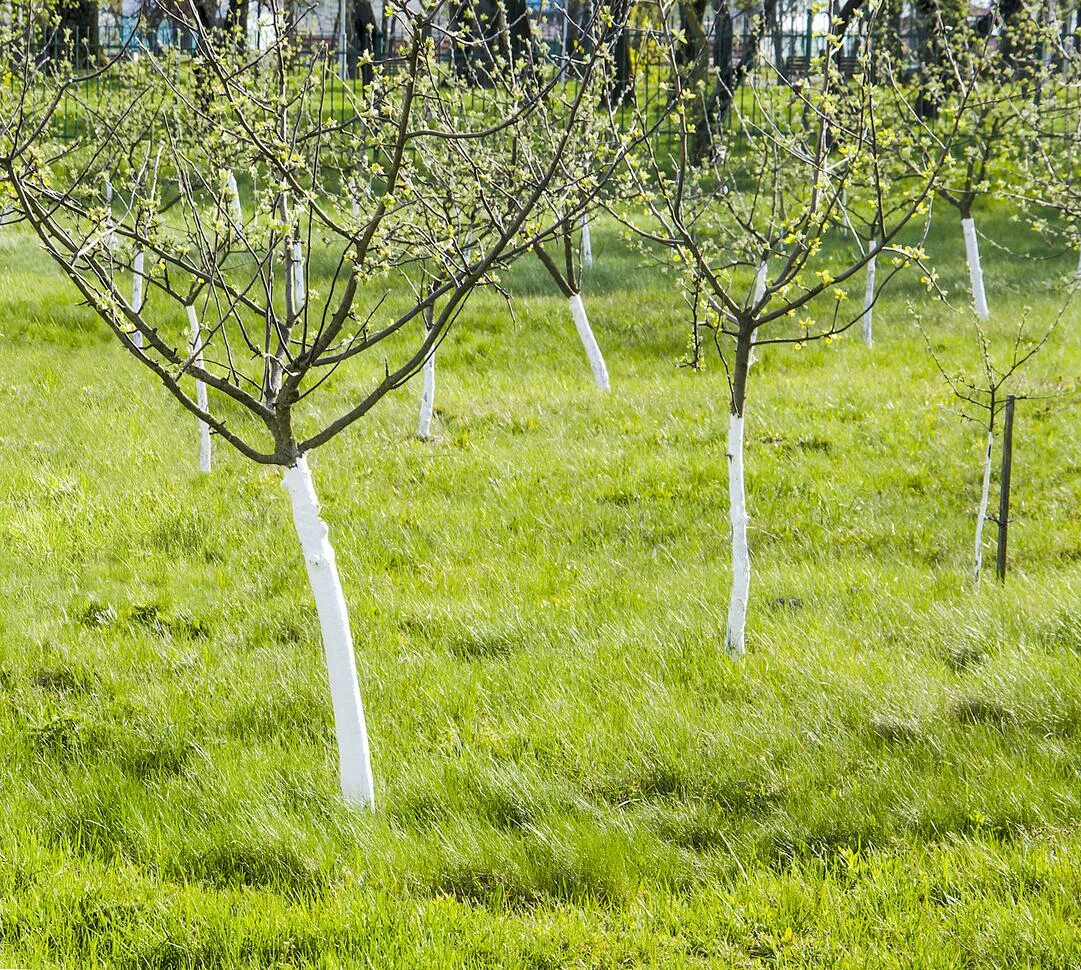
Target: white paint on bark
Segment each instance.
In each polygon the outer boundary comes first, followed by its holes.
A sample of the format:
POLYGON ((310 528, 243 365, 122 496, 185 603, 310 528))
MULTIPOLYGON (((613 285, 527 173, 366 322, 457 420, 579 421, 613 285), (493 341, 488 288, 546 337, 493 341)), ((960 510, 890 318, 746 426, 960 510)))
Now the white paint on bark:
MULTIPOLYGON (((205 366, 201 345, 201 330, 196 310, 193 305, 187 305, 186 309, 188 318, 191 350, 194 365, 201 370, 205 366)), ((210 428, 205 422, 199 420, 200 432, 199 465, 200 472, 207 473, 211 472, 211 451, 210 428)), ((208 412, 208 396, 206 386, 202 380, 196 379, 196 403, 202 411, 208 412)))
POLYGON ((425 440, 431 438, 431 427, 434 408, 435 386, 435 350, 433 349, 423 365, 423 388, 418 427, 418 437, 425 440))
POLYGON ((108 214, 107 219, 107 223, 110 227, 106 237, 106 243, 111 248, 116 248, 117 244, 115 233, 112 228, 113 222, 112 214, 113 188, 110 178, 106 174, 104 182, 104 197, 108 214))
POLYGON ((1081 252, 1079 252, 1079 257, 1077 269, 1075 271, 1075 275, 1081 277, 1081 252))
POLYGON ((980 258, 978 240, 974 220, 970 218, 963 218, 962 222, 974 309, 978 316, 985 319, 989 318, 990 314, 985 295, 983 273, 980 258))
POLYGON ((864 310, 862 322, 863 339, 865 344, 869 347, 873 345, 873 308, 875 300, 876 270, 877 255, 872 255, 866 266, 866 282, 864 300, 864 310))
POLYGON ((353 645, 346 604, 327 527, 319 513, 319 505, 305 457, 301 455, 295 465, 284 470, 283 484, 291 496, 295 527, 303 552, 308 576, 319 618, 329 677, 339 755, 340 780, 343 797, 350 804, 374 809, 375 803, 368 738, 357 676, 353 645))
POLYGON ((227 198, 231 220, 236 231, 240 232, 243 225, 243 214, 238 185, 234 174, 230 169, 227 173, 226 185, 227 189, 227 198))
MULTIPOLYGON (((767 282, 768 264, 768 260, 764 258, 757 268, 754 283, 754 287, 752 299, 752 305, 756 307, 765 295, 767 282)), ((752 347, 748 362, 748 366, 753 365, 756 361, 758 357, 758 351, 754 348, 755 339, 752 333, 752 347)))
POLYGON ((983 532, 988 510, 992 464, 993 432, 989 430, 988 434, 983 465, 983 472, 981 494, 976 524, 975 541, 974 580, 976 586, 980 584, 983 561, 983 532))
MULTIPOLYGON (((131 308, 137 314, 141 313, 144 303, 144 275, 145 255, 141 248, 136 250, 134 257, 131 308)), ((141 331, 137 330, 132 334, 132 341, 136 347, 142 348, 143 340, 141 331)))
POLYGON ((768 261, 764 259, 759 265, 756 272, 754 285, 753 302, 756 306, 765 296, 767 281, 768 265, 768 261))
POLYGON ((730 520, 732 535, 732 583, 726 631, 726 651, 735 659, 742 657, 745 651, 744 641, 751 571, 747 534, 748 517, 746 507, 743 455, 744 419, 742 415, 731 413, 727 446, 730 520))
POLYGON ((581 296, 576 293, 569 298, 569 305, 574 322, 592 369, 596 385, 600 389, 607 392, 610 388, 609 377, 604 359, 588 319, 581 296))
POLYGON ((299 315, 303 311, 306 301, 303 254, 301 240, 293 240, 290 251, 290 263, 293 281, 293 293, 295 313, 299 315))
POLYGON ((582 260, 583 268, 588 269, 592 268, 593 264, 593 257, 591 243, 590 225, 588 216, 583 216, 581 221, 582 241, 582 260))

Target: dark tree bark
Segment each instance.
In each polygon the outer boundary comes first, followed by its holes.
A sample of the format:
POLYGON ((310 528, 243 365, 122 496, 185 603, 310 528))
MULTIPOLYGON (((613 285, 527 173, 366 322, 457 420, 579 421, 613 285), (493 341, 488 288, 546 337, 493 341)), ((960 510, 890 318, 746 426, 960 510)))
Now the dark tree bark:
POLYGON ((60 21, 57 36, 57 54, 69 58, 77 70, 84 70, 96 61, 100 48, 100 42, 98 22, 98 6, 96 0, 64 0, 59 9, 60 21))

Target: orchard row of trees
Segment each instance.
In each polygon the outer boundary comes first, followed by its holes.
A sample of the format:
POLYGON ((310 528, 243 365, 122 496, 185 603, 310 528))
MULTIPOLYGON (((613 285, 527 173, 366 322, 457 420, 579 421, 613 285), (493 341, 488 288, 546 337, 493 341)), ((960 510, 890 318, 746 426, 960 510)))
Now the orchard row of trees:
MULTIPOLYGON (((254 462, 281 467, 320 620, 332 691, 343 794, 353 803, 374 806, 374 783, 345 600, 307 457, 364 418, 381 400, 423 371, 421 436, 431 433, 437 351, 471 297, 519 259, 540 259, 565 297, 600 390, 610 379, 581 295, 590 217, 603 210, 620 223, 646 259, 664 264, 689 309, 689 367, 700 371, 713 358, 725 377, 715 385, 730 413, 727 454, 733 573, 724 643, 733 658, 743 655, 751 575, 744 463, 745 416, 753 398, 755 356, 860 330, 870 345, 874 306, 895 275, 913 269, 935 296, 965 303, 943 292, 923 245, 936 203, 956 206, 968 254, 975 314, 987 316, 973 205, 985 194, 1006 195, 1052 246, 1078 246, 1080 136, 1073 90, 1074 52, 1037 6, 1016 8, 992 30, 934 12, 936 71, 915 73, 878 29, 889 8, 867 0, 829 7, 827 44, 798 80, 784 79, 757 61, 757 41, 734 59, 700 58, 684 4, 658 7, 646 69, 657 73, 651 86, 627 84, 627 5, 601 4, 586 23, 575 69, 522 42, 508 7, 484 32, 445 0, 409 5, 401 60, 373 67, 369 83, 342 88, 332 52, 300 50, 293 40, 293 8, 275 10, 275 41, 254 53, 227 31, 209 30, 199 4, 190 0, 175 15, 197 41, 192 59, 169 50, 113 58, 88 70, 27 55, 43 23, 58 31, 63 21, 49 8, 28 8, 0 29, 0 188, 6 221, 24 221, 125 350, 199 423, 201 468, 209 471, 211 434, 254 462), (74 102, 82 120, 75 138, 60 136, 58 111, 74 102), (482 79, 441 57, 448 47, 488 66, 482 79)), ((987 409, 991 440, 1004 386, 1047 338, 1019 333, 1011 368, 954 385, 987 409)), ((753 35, 774 15, 764 8, 750 22, 753 35)))

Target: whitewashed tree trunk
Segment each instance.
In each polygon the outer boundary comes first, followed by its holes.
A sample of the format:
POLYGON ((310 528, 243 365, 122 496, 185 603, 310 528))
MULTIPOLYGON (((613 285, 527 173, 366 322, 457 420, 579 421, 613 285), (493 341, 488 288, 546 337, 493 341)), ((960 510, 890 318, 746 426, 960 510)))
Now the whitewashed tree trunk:
POLYGON ((754 285, 753 302, 756 306, 761 301, 765 294, 767 281, 768 265, 767 260, 763 260, 759 265, 756 272, 754 285))
POLYGON ((597 387, 603 391, 608 391, 610 387, 609 377, 604 359, 588 319, 580 293, 575 293, 569 299, 570 310, 578 333, 590 363, 597 387))
POLYGON ((974 220, 970 217, 966 217, 962 222, 974 309, 979 317, 986 319, 990 316, 985 294, 983 273, 980 258, 978 240, 974 220))
POLYGON ((338 748, 341 789, 344 799, 350 804, 374 809, 375 803, 368 738, 360 693, 347 608, 327 527, 319 514, 319 505, 305 457, 301 455, 295 465, 284 470, 283 484, 291 496, 295 527, 303 552, 309 581, 315 600, 321 628, 330 684, 338 748))
POLYGON ((293 294, 295 313, 299 314, 303 311, 306 299, 302 242, 298 239, 293 241, 290 252, 290 264, 293 277, 293 294))
POLYGON ((1075 271, 1075 275, 1081 277, 1081 252, 1079 252, 1079 256, 1077 269, 1075 271))
MULTIPOLYGON (((144 272, 145 256, 142 249, 137 249, 134 256, 133 267, 133 276, 131 306, 133 311, 137 314, 141 312, 144 302, 144 272)), ((132 335, 132 341, 136 347, 143 348, 143 339, 141 331, 137 330, 132 335)))
MULTIPOLYGON (((195 366, 201 369, 205 366, 201 347, 201 330, 194 305, 188 305, 186 309, 189 323, 190 340, 195 366)), ((211 449, 210 428, 205 422, 199 421, 200 431, 199 466, 200 472, 208 474, 211 470, 211 449)), ((208 413, 208 396, 205 382, 196 379, 196 403, 201 410, 208 413)))
POLYGON ((226 184, 227 190, 227 198, 231 220, 236 231, 240 232, 243 225, 243 214, 238 185, 234 173, 230 170, 227 174, 226 184))
POLYGON ((981 578, 983 561, 983 532, 988 510, 992 464, 993 432, 989 430, 988 433, 983 465, 983 472, 981 494, 976 524, 975 541, 974 577, 975 586, 979 586, 981 578))
POLYGON ((862 323, 863 341, 870 348, 873 344, 873 309, 875 298, 876 272, 876 264, 877 256, 873 254, 867 264, 866 271, 866 282, 864 300, 864 310, 862 323))
POLYGON ((742 657, 745 651, 745 630, 748 605, 751 570, 747 533, 748 518, 746 504, 743 445, 744 433, 744 416, 733 411, 730 415, 727 449, 730 521, 732 533, 732 583, 726 631, 726 651, 735 659, 742 657))
POLYGON ((424 440, 431 438, 431 427, 434 409, 435 385, 435 352, 434 347, 423 366, 423 387, 418 426, 418 437, 424 440))
POLYGON ((593 264, 593 257, 591 243, 590 225, 588 216, 583 216, 581 221, 582 241, 582 262, 583 268, 588 269, 592 268, 593 264))
MULTIPOLYGON (((109 214, 108 221, 110 226, 112 225, 112 205, 114 192, 110 177, 105 175, 104 193, 106 208, 109 214)), ((117 242, 115 234, 111 228, 110 228, 106 240, 107 245, 111 248, 116 248, 117 242)))
MULTIPOLYGON (((752 300, 755 307, 761 301, 765 294, 767 282, 768 264, 768 260, 763 259, 757 269, 754 282, 754 287, 752 300)), ((755 363, 758 358, 758 352, 754 347, 754 337, 752 334, 752 348, 749 359, 748 365, 755 363)))

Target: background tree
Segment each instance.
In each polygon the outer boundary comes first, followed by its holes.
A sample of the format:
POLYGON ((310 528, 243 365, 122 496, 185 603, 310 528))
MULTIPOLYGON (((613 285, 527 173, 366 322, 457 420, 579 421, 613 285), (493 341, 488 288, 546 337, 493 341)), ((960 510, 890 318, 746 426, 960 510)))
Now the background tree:
MULTIPOLYGON (((746 77, 753 107, 745 113, 735 104, 708 166, 696 164, 696 102, 701 88, 680 89, 681 102, 672 114, 680 135, 674 158, 662 154, 652 142, 630 161, 628 176, 648 218, 624 220, 648 247, 661 247, 681 270, 685 288, 698 295, 689 362, 696 370, 704 365, 710 347, 715 349, 725 373, 730 418, 727 441, 729 514, 732 533, 732 578, 725 643, 733 658, 743 655, 751 570, 747 533, 748 516, 744 469, 744 427, 753 349, 765 345, 802 345, 811 340, 833 341, 863 316, 864 306, 849 312, 845 286, 873 260, 887 253, 892 261, 882 285, 905 265, 923 260, 920 249, 904 245, 902 233, 926 210, 947 160, 955 129, 932 133, 920 122, 892 70, 883 70, 884 83, 871 83, 866 43, 861 55, 865 69, 843 79, 835 61, 842 38, 832 34, 809 82, 794 88, 759 88, 753 74, 746 77), (853 253, 838 246, 836 225, 847 191, 880 198, 877 242, 866 251, 853 253), (880 160, 881 130, 888 118, 892 133, 891 152, 905 155, 909 166, 923 175, 906 183, 907 193, 886 195, 889 172, 880 160)), ((672 75, 683 81, 675 61, 672 75)))

